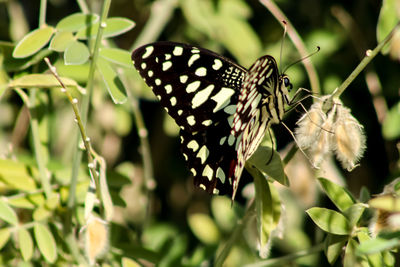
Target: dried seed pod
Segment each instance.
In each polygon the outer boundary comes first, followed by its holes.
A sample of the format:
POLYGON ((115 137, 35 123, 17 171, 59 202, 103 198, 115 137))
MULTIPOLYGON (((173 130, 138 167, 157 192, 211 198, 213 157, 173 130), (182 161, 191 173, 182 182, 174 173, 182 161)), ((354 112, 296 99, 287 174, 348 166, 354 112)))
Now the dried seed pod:
POLYGON ((321 107, 322 105, 322 101, 318 101, 311 106, 310 110, 301 117, 297 122, 298 126, 295 131, 296 138, 300 147, 304 149, 310 148, 315 142, 320 134, 322 129, 321 126, 326 119, 326 115, 322 111, 321 107))
POLYGON ((335 135, 335 139, 333 143, 333 147, 337 158, 342 164, 343 167, 349 171, 350 171, 356 167, 358 162, 362 156, 365 149, 365 136, 363 132, 363 127, 358 122, 351 114, 349 109, 338 104, 337 111, 337 118, 333 127, 335 135))
POLYGON ((99 218, 94 216, 90 216, 85 227, 84 238, 85 236, 85 250, 90 264, 93 265, 96 259, 102 256, 106 252, 109 243, 107 223, 99 218))

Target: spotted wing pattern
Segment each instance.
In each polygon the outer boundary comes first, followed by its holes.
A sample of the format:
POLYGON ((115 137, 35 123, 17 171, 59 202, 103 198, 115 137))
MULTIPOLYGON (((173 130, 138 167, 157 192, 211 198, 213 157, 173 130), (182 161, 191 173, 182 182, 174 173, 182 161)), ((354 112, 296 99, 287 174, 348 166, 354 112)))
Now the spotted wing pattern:
POLYGON ((180 127, 181 149, 190 170, 194 176, 194 184, 210 193, 232 194, 232 200, 235 196, 239 180, 243 170, 245 161, 253 154, 271 123, 279 123, 283 115, 283 104, 288 103, 286 86, 289 82, 282 83, 284 76, 278 74, 277 64, 272 56, 264 56, 259 59, 250 67, 249 71, 227 59, 208 50, 184 44, 169 42, 159 42, 140 47, 133 52, 132 57, 135 67, 159 99, 162 105, 180 127))
POLYGON ((228 59, 208 50, 184 44, 169 42, 158 42, 140 47, 133 52, 132 57, 135 67, 148 85, 159 99, 161 104, 180 127, 181 149, 190 169, 194 176, 194 181, 196 185, 211 193, 228 194, 232 192, 232 182, 229 178, 230 163, 236 158, 236 151, 232 139, 228 138, 232 124, 238 98, 246 70, 228 59))

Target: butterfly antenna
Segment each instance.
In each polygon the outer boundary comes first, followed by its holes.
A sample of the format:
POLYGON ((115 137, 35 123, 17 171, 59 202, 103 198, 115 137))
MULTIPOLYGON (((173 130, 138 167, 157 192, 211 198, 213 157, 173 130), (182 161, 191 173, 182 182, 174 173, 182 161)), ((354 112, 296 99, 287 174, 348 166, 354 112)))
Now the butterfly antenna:
POLYGON ((282 70, 282 53, 284 45, 284 41, 286 36, 287 30, 287 25, 286 21, 283 20, 282 22, 284 27, 284 31, 283 36, 281 43, 280 54, 279 65, 279 69, 282 70))
POLYGON ((308 58, 309 58, 314 55, 320 51, 320 46, 317 46, 317 47, 316 51, 312 52, 312 53, 297 60, 287 66, 282 73, 284 73, 292 66, 308 58))

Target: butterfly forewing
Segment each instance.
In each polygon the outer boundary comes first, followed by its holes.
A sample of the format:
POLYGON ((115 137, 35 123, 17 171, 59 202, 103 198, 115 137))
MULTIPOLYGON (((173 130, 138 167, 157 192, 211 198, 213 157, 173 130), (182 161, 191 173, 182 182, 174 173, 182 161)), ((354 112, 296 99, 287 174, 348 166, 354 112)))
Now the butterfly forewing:
POLYGON ((245 72, 245 69, 225 58, 208 50, 184 44, 169 42, 158 42, 140 47, 133 52, 132 57, 136 68, 159 99, 162 105, 182 129, 191 132, 197 132, 205 129, 210 125, 224 119, 235 107, 237 100, 245 72))
POLYGON ((182 152, 194 177, 195 184, 210 193, 219 193, 223 194, 232 193, 232 177, 236 155, 236 144, 233 139, 229 137, 238 98, 246 70, 242 67, 223 57, 208 50, 184 44, 169 42, 159 42, 141 47, 133 51, 132 58, 136 68, 159 99, 162 105, 181 128, 180 136, 182 152))

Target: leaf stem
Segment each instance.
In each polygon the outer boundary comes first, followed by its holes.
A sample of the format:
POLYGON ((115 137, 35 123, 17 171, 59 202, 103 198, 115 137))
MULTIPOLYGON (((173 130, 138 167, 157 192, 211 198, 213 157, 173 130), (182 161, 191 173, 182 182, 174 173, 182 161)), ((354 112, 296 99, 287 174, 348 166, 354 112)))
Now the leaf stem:
POLYGON ((40 6, 39 23, 39 28, 45 25, 46 23, 46 14, 47 4, 47 0, 41 0, 40 2, 40 6))
POLYGON ((393 36, 400 24, 400 22, 395 25, 395 26, 387 36, 386 36, 384 40, 379 43, 373 50, 367 50, 364 58, 344 82, 336 89, 331 98, 339 98, 340 96, 345 90, 349 85, 359 74, 372 60, 381 50, 390 40, 393 36))
POLYGON ((324 243, 321 243, 314 246, 304 250, 300 251, 284 256, 280 257, 257 262, 257 263, 245 265, 245 267, 253 267, 272 266, 284 266, 289 263, 295 260, 296 259, 306 256, 317 253, 323 250, 324 248, 324 243))

